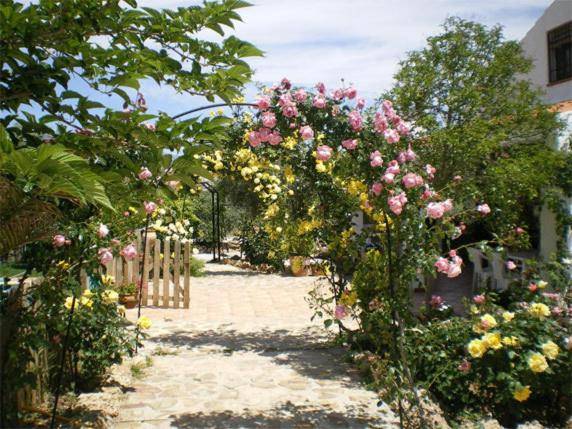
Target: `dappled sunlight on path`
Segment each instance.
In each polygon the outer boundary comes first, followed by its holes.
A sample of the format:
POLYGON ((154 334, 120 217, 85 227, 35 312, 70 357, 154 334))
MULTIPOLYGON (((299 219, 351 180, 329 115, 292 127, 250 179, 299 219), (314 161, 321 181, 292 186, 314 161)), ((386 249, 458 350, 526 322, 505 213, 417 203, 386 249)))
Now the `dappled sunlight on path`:
MULTIPOLYGON (((145 308, 143 313, 154 322, 141 354, 152 357, 153 363, 142 379, 135 381, 132 391, 127 392, 114 428, 352 428, 391 427, 397 423, 395 417, 385 406, 377 407, 377 395, 363 387, 356 371, 344 361, 344 350, 332 344, 333 334, 324 329, 320 321, 310 321, 312 312, 304 299, 316 281, 315 277, 292 277, 247 272, 228 265, 207 264, 207 277, 192 279, 190 310, 145 308)), ((127 317, 134 318, 136 313, 131 310, 127 317)))

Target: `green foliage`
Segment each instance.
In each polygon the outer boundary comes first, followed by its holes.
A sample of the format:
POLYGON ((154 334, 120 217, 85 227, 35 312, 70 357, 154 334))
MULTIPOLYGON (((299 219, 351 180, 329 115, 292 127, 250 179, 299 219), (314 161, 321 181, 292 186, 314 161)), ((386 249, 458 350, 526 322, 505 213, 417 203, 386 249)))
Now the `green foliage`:
POLYGON ((190 275, 193 277, 203 277, 205 274, 204 270, 205 268, 205 262, 197 258, 193 257, 191 257, 189 267, 190 275))
POLYGON ((546 307, 548 312, 543 316, 534 310, 548 300, 536 295, 525 305, 514 305, 510 313, 505 309, 494 304, 492 296, 487 296, 486 304, 472 307, 470 318, 457 318, 420 325, 407 331, 406 340, 417 377, 454 417, 472 410, 481 413, 490 412, 504 425, 512 426, 518 422, 534 419, 549 425, 564 423, 570 412, 571 383, 567 375, 572 369, 565 321, 550 314, 550 307, 546 307), (518 399, 517 392, 527 386, 530 390, 530 397, 518 399), (531 358, 546 362, 547 366, 536 368, 531 364, 531 358), (558 347, 555 355, 543 347, 552 342, 558 347), (489 325, 483 324, 483 320, 489 321, 489 325), (491 315, 495 322, 490 325, 491 315), (546 407, 547 402, 553 406, 546 407))
POLYGON ((456 176, 462 176, 462 185, 444 191, 458 202, 469 199, 487 202, 493 209, 492 215, 475 227, 485 226, 489 232, 503 234, 517 226, 525 226, 532 221, 526 215, 532 204, 538 203, 542 197, 541 191, 561 185, 556 173, 563 167, 563 155, 554 150, 550 138, 560 126, 554 113, 542 104, 539 92, 529 82, 518 79, 531 69, 531 60, 524 57, 518 42, 505 40, 499 26, 488 28, 480 24, 451 17, 443 24, 443 33, 427 38, 427 47, 410 53, 395 76, 396 84, 388 95, 405 119, 415 122, 425 143, 416 150, 423 159, 438 169, 437 188, 441 188, 456 176))

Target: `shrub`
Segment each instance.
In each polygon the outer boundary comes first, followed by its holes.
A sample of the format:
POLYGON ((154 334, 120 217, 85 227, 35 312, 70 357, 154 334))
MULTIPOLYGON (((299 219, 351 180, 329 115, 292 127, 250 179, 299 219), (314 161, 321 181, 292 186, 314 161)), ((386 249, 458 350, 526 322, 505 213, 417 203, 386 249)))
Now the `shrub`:
POLYGON ((551 315, 549 306, 539 300, 523 303, 509 311, 489 301, 471 308, 471 315, 468 319, 457 318, 416 327, 407 331, 406 341, 417 377, 438 398, 445 409, 454 415, 472 410, 484 413, 492 413, 502 424, 511 426, 520 421, 534 419, 546 424, 556 424, 564 422, 570 412, 570 398, 571 388, 569 375, 572 370, 567 334, 559 319, 551 315))
POLYGON ((205 266, 205 262, 197 258, 193 257, 191 257, 189 267, 190 271, 190 275, 193 277, 201 277, 205 275, 204 270, 205 266))

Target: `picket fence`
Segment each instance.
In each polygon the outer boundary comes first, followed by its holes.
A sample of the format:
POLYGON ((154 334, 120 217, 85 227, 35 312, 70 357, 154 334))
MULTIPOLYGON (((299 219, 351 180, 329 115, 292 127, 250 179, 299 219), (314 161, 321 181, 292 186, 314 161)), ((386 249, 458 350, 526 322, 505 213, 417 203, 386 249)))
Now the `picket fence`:
POLYGON ((116 256, 104 269, 105 274, 113 276, 117 285, 131 283, 138 285, 142 274, 142 305, 161 306, 165 308, 189 308, 190 302, 190 262, 192 254, 190 242, 183 243, 179 240, 158 239, 154 232, 149 232, 147 237, 146 256, 143 255, 144 250, 142 234, 138 233, 134 243, 137 248, 137 255, 133 261, 126 261, 122 256, 116 256), (144 262, 143 271, 141 268, 144 262))

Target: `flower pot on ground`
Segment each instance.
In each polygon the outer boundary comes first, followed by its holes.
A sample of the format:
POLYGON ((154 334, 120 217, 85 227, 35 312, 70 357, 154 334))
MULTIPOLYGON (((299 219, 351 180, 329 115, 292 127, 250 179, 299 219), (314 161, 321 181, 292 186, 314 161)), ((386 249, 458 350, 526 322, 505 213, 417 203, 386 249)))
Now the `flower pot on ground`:
POLYGON ((308 274, 306 265, 305 264, 305 257, 301 256, 292 256, 289 258, 290 262, 290 267, 292 275, 299 277, 300 276, 304 276, 308 274))
POLYGON ((136 307, 138 303, 138 298, 137 287, 133 282, 128 284, 120 285, 117 289, 119 296, 119 303, 125 306, 128 310, 136 307))

